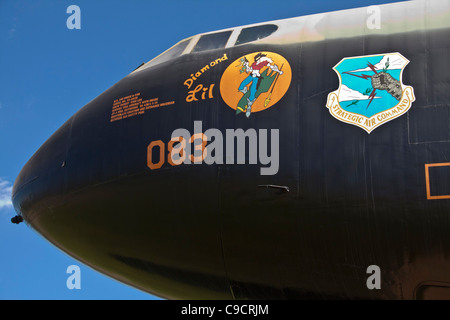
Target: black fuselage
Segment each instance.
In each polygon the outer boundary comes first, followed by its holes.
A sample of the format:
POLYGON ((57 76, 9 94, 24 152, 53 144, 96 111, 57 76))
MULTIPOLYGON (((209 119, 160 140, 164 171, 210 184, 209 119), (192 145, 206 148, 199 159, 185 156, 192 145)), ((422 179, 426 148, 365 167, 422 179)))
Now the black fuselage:
POLYGON ((105 274, 138 288, 166 298, 221 299, 369 298, 384 299, 422 298, 434 294, 434 287, 444 298, 450 285, 450 200, 444 196, 450 194, 450 167, 425 165, 450 162, 449 112, 450 90, 450 45, 449 28, 384 35, 370 35, 282 45, 252 44, 188 54, 129 75, 89 103, 65 123, 33 156, 16 179, 13 195, 15 208, 33 228, 65 252, 105 274), (333 118, 326 106, 327 96, 341 85, 333 68, 342 58, 398 52, 410 61, 403 73, 403 83, 413 86, 416 99, 408 113, 384 124, 370 133, 333 118), (275 175, 261 175, 261 163, 250 163, 248 153, 244 163, 207 163, 171 165, 168 161, 168 145, 174 130, 183 128, 194 134, 194 121, 201 121, 203 132, 214 127, 224 133, 229 129, 279 130, 279 168, 275 175), (285 57, 292 70, 292 80, 286 93, 274 106, 247 117, 228 106, 220 95, 221 74, 238 58, 254 52, 272 52, 285 57), (149 101, 144 112, 112 118, 114 105, 135 94, 140 99, 149 101), (367 289, 367 267, 377 265, 381 271, 381 289, 367 289), (219 62, 196 77, 195 73, 221 57, 219 62), (192 101, 186 98, 200 84, 204 85, 192 101), (185 83, 192 75, 196 78, 189 89, 185 83), (157 149, 148 146, 158 140, 157 149))

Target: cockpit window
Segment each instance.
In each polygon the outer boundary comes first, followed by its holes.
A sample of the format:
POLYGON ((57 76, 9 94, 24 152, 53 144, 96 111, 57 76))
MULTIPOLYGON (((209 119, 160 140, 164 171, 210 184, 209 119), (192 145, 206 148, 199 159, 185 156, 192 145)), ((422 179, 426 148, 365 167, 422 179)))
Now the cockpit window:
POLYGON ((154 65, 162 63, 174 58, 180 56, 185 49, 189 43, 191 39, 187 39, 178 43, 168 50, 161 54, 151 61, 149 63, 146 67, 154 66, 154 65))
MULTIPOLYGON (((197 52, 216 49, 224 48, 226 45, 233 31, 229 31, 217 32, 215 33, 202 35, 191 52, 197 52)), ((278 28, 278 26, 271 24, 252 27, 242 29, 236 41, 235 45, 238 45, 258 40, 266 37, 275 32, 278 28)), ((186 49, 193 38, 189 38, 181 41, 149 62, 137 68, 135 71, 142 70, 173 59, 181 55, 186 49)))
POLYGON ((264 25, 252 27, 244 28, 239 35, 237 40, 235 44, 236 45, 242 44, 258 40, 266 37, 270 35, 278 29, 278 26, 271 24, 267 24, 269 25, 264 25))
POLYGON ((218 33, 210 34, 203 35, 198 41, 196 45, 193 50, 193 52, 197 52, 202 51, 215 49, 224 48, 232 32, 233 31, 225 31, 227 32, 222 32, 218 33))

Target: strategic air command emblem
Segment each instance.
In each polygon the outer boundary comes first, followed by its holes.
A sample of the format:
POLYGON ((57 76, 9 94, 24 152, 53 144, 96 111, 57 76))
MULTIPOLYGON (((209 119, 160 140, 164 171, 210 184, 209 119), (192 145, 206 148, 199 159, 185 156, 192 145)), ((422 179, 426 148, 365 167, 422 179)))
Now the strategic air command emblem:
POLYGON ((340 80, 340 86, 336 91, 329 93, 326 105, 333 117, 343 122, 358 126, 370 134, 375 128, 406 113, 415 99, 413 88, 402 83, 402 73, 409 61, 399 53, 389 53, 374 55, 343 58, 333 69, 337 73, 340 80))

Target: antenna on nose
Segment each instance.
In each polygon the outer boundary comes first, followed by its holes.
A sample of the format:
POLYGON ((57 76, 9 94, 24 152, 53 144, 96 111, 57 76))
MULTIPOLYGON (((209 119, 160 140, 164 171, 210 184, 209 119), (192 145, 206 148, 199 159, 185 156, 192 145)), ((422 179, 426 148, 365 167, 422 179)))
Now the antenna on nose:
POLYGON ((23 222, 23 217, 19 215, 17 215, 11 219, 11 222, 15 224, 19 224, 19 223, 23 222))

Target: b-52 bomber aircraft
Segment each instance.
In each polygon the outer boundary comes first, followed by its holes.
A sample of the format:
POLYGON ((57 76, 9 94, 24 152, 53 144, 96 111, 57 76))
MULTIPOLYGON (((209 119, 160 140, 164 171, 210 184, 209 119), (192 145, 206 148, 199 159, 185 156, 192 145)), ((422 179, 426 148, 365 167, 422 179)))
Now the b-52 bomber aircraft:
POLYGON ((38 149, 21 171, 14 184, 12 196, 17 215, 12 221, 24 221, 54 245, 78 260, 115 279, 155 295, 170 299, 450 299, 450 61, 450 1, 446 0, 412 1, 312 15, 239 27, 196 35, 183 41, 139 67, 78 111, 38 149))

